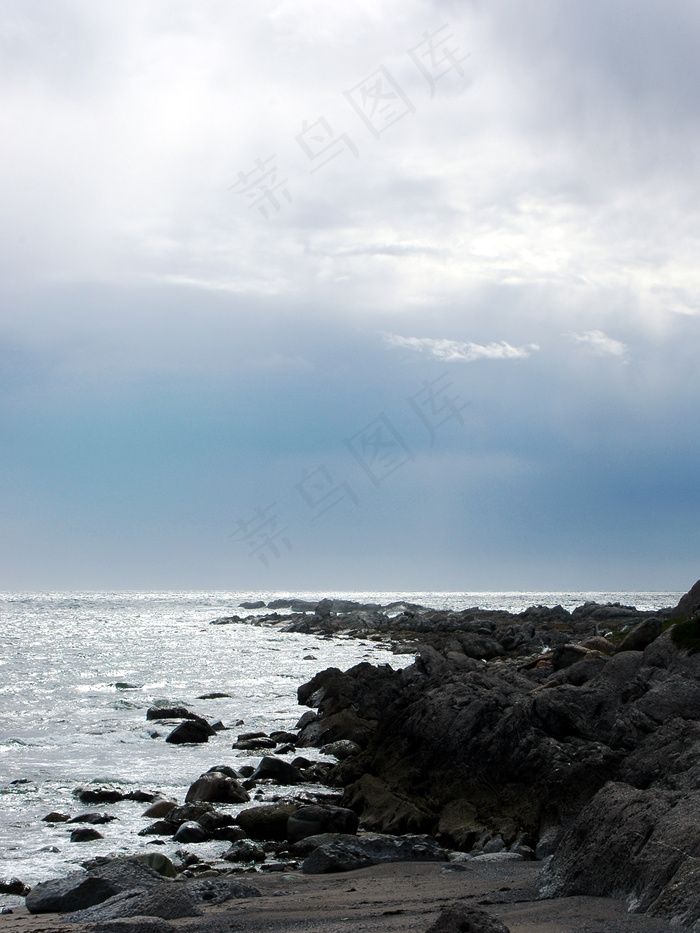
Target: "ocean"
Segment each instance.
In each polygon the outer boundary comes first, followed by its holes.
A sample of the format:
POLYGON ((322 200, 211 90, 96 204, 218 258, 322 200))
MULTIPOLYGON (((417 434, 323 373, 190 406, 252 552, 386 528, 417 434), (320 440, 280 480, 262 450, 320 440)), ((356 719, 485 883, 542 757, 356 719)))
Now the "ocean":
MULTIPOLYGON (((209 625, 221 616, 258 614, 239 609, 239 602, 285 598, 320 599, 325 596, 386 604, 401 599, 440 609, 499 608, 516 612, 535 604, 573 608, 585 601, 618 602, 645 610, 675 605, 682 593, 549 592, 545 593, 278 593, 76 593, 0 594, 0 844, 1 877, 17 877, 29 885, 76 870, 87 857, 159 851, 172 856, 180 846, 136 835, 150 821, 141 816, 147 805, 129 801, 93 808, 112 813, 118 819, 98 827, 105 839, 86 843, 70 843, 68 825, 42 822, 51 810, 74 816, 89 809, 73 796, 74 787, 95 782, 116 784, 121 790, 149 790, 182 802, 188 787, 201 773, 216 765, 256 765, 262 754, 231 750, 238 733, 293 728, 304 709, 296 704, 296 688, 327 666, 345 669, 363 660, 401 667, 412 661, 379 642, 286 633, 277 627, 246 624, 209 625), (158 701, 185 707, 227 727, 202 746, 177 746, 164 743, 170 727, 146 719, 146 710, 158 701), (198 699, 215 691, 229 696, 213 700, 198 699)), ((220 842, 191 847, 202 859, 218 859, 227 845, 220 842)), ((0 895, 0 905, 19 903, 18 898, 0 895)), ((285 789, 268 789, 258 803, 285 789)), ((318 752, 304 749, 305 757, 320 757, 318 752)))

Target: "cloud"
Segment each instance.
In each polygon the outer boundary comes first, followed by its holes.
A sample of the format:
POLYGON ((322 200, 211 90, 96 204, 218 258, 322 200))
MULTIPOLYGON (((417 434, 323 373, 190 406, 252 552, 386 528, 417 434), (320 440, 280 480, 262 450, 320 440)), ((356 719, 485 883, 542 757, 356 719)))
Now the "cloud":
POLYGON ((389 346, 397 348, 402 347, 411 348, 443 361, 454 361, 471 362, 478 359, 523 359, 529 357, 532 352, 539 350, 539 346, 534 343, 519 347, 515 347, 505 341, 495 342, 485 345, 470 342, 456 341, 443 338, 429 338, 403 337, 399 335, 387 335, 386 339, 389 346))
POLYGON ((602 356, 610 355, 621 358, 626 356, 630 349, 622 342, 610 337, 600 330, 592 330, 581 334, 572 333, 568 334, 571 339, 581 344, 597 355, 602 356))

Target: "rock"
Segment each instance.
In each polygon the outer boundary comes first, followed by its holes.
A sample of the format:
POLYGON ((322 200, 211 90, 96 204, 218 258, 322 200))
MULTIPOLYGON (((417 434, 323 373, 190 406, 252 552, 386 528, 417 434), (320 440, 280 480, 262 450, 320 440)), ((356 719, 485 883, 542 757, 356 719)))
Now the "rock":
POLYGON ((5 894, 25 897, 30 892, 30 888, 19 879, 14 877, 12 878, 0 878, 0 894, 5 894))
POLYGON ((239 739, 234 743, 233 742, 232 748, 239 750, 255 751, 275 748, 277 744, 275 740, 267 737, 259 737, 261 738, 239 739))
POLYGON ((60 812, 53 811, 48 814, 42 818, 42 821, 53 823, 60 823, 67 822, 71 819, 69 815, 60 813, 60 812))
POLYGON ((209 768, 207 773, 217 772, 225 775, 228 777, 238 780, 241 775, 233 768, 227 765, 219 765, 213 766, 209 768))
POLYGON ((210 736, 216 734, 214 730, 205 722, 200 720, 195 720, 187 719, 182 722, 166 737, 165 742, 173 744, 180 744, 203 743, 207 742, 210 736))
POLYGON ((357 813, 363 826, 367 829, 383 833, 403 834, 408 833, 424 833, 432 830, 436 822, 435 817, 403 796, 392 791, 378 778, 365 774, 362 778, 347 787, 342 799, 343 806, 351 809, 357 813))
POLYGON ((633 627, 616 649, 617 653, 627 651, 642 651, 656 639, 661 634, 662 628, 662 623, 660 619, 655 618, 651 618, 643 621, 633 627))
POLYGON ((233 843, 229 849, 222 855, 222 859, 233 862, 261 862, 265 861, 266 855, 264 849, 250 840, 242 839, 233 843))
POLYGON ((323 746, 321 750, 323 754, 330 755, 340 760, 344 760, 361 752, 361 748, 358 744, 347 739, 330 743, 327 745, 323 746))
POLYGON ((287 825, 287 837, 290 841, 295 842, 307 837, 325 833, 356 834, 358 826, 358 818, 354 811, 346 808, 317 805, 312 805, 299 808, 289 817, 287 825))
POLYGON ((73 795, 77 797, 82 803, 89 804, 97 804, 118 802, 125 799, 125 793, 111 786, 99 785, 83 786, 76 787, 73 791, 73 795))
POLYGON ((330 598, 325 598, 316 605, 314 612, 317 617, 321 619, 326 619, 330 618, 333 607, 333 602, 330 598))
POLYGON ((436 921, 427 929, 425 933, 509 933, 509 928, 497 919, 492 917, 485 911, 476 907, 466 907, 459 905, 442 911, 436 921))
POLYGON ((294 765, 272 756, 267 756, 262 758, 258 766, 249 779, 252 782, 265 779, 271 779, 276 783, 282 785, 294 785, 303 783, 305 779, 303 774, 294 765))
POLYGON ((207 841, 209 837, 208 833, 201 824, 195 821, 187 821, 180 825, 174 835, 174 841, 182 843, 199 843, 207 841))
POLYGON ((223 903, 233 899, 242 899, 261 896, 260 890, 251 885, 220 878, 202 878, 188 883, 187 887, 190 894, 195 902, 209 905, 223 903))
POLYGON ((552 658, 552 670, 557 671, 564 669, 585 658, 590 657, 590 649, 586 648, 581 645, 573 644, 565 644, 555 648, 552 658))
POLYGON ((168 857, 161 853, 151 853, 143 857, 139 857, 147 867, 155 871, 160 875, 167 878, 175 878, 178 874, 172 862, 168 857))
POLYGON ((173 836, 177 829, 177 825, 166 820, 162 819, 156 821, 138 832, 138 836, 158 835, 173 836))
POLYGON ((399 837, 371 834, 360 836, 340 836, 334 841, 318 846, 305 860, 302 866, 302 872, 309 874, 315 874, 348 871, 367 866, 389 862, 416 861, 447 861, 447 855, 433 838, 423 835, 407 835, 399 837))
POLYGON ((143 817, 158 818, 164 817, 168 813, 177 805, 175 802, 167 800, 158 800, 143 812, 143 817))
POLYGON ((696 853, 700 852, 700 792, 679 792, 653 788, 642 790, 617 782, 608 782, 581 812, 540 877, 543 893, 547 896, 591 895, 625 897, 633 910, 663 913, 673 921, 691 925, 700 919, 700 889, 697 884, 696 853))
POLYGON ((675 608, 671 611, 670 615, 673 620, 683 620, 697 613, 700 609, 700 580, 698 580, 689 591, 681 599, 675 608))
POLYGON ((282 841, 287 839, 287 823, 289 818, 298 808, 297 804, 287 802, 264 805, 243 810, 237 815, 237 822, 251 838, 258 840, 273 840, 282 841))
POLYGON ((185 804, 181 806, 173 808, 166 816, 165 820, 172 825, 179 826, 188 821, 193 821, 200 822, 208 814, 214 812, 214 807, 208 802, 199 801, 185 804))
POLYGON ((579 642, 579 646, 591 650, 600 652, 607 655, 614 653, 615 649, 615 645, 603 636, 591 636, 579 642))
POLYGON ((297 722, 295 728, 298 730, 302 730, 312 723, 316 721, 318 717, 316 713, 312 710, 309 710, 302 715, 297 722))
POLYGON ((447 804, 441 812, 438 827, 438 836, 441 842, 447 843, 450 847, 467 852, 471 850, 479 838, 487 829, 483 821, 478 815, 478 808, 469 800, 460 798, 447 804))
POLYGON ((73 830, 70 836, 70 841, 76 843, 80 843, 104 838, 100 832, 92 828, 84 827, 86 828, 80 828, 73 830))
POLYGON ((66 821, 68 824, 79 823, 87 823, 95 825, 105 824, 110 822, 116 820, 116 816, 109 814, 92 811, 83 813, 66 821))
POLYGON ((535 849, 535 856, 539 861, 547 858, 555 853, 564 835, 564 829, 560 826, 549 826, 541 835, 535 849))
POLYGON ((297 740, 297 748, 312 747, 321 747, 339 740, 349 740, 362 747, 366 746, 368 740, 374 729, 373 723, 361 717, 354 711, 348 708, 333 714, 325 716, 311 723, 302 730, 297 740))
POLYGON ((185 707, 180 706, 176 707, 159 707, 155 706, 148 709, 146 713, 146 720, 151 721, 177 719, 187 719, 200 720, 203 718, 192 713, 185 707))
POLYGON ((133 889, 122 892, 97 905, 72 913, 66 918, 68 922, 83 923, 94 923, 130 917, 156 917, 167 920, 196 917, 202 917, 202 913, 185 885, 162 882, 158 887, 149 891, 141 889, 133 889))
POLYGON ((125 859, 114 859, 88 873, 82 871, 72 873, 63 878, 48 881, 37 884, 26 897, 26 906, 29 912, 34 914, 76 911, 101 903, 116 894, 128 889, 138 887, 143 890, 149 890, 163 883, 162 878, 155 872, 135 860, 125 859))
POLYGON ((275 740, 277 745, 284 744, 288 744, 295 745, 297 738, 296 734, 292 732, 281 730, 276 730, 271 732, 269 737, 275 740))
POLYGON ((230 777, 218 771, 210 771, 200 776, 188 789, 185 799, 185 803, 201 801, 230 804, 248 802, 250 798, 248 793, 236 778, 230 777))

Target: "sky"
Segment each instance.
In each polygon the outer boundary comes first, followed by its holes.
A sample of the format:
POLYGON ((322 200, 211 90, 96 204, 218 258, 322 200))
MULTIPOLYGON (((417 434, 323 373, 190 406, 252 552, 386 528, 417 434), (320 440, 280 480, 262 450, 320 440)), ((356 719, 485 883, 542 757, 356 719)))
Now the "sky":
POLYGON ((356 0, 259 0, 254 4, 212 0, 4 0, 0 19, 0 590, 452 590, 687 590, 700 575, 700 242, 700 7, 695 0, 356 0))

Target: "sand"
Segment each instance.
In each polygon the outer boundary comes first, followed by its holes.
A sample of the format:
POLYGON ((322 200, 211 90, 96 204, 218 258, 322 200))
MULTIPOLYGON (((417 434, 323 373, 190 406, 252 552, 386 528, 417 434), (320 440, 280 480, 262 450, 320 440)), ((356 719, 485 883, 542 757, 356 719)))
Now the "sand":
MULTIPOLYGON (((608 898, 578 897, 539 901, 535 881, 542 863, 469 864, 461 870, 438 863, 398 863, 382 865, 341 874, 313 876, 295 872, 239 875, 240 880, 256 885, 263 897, 240 900, 205 908, 205 917, 199 920, 188 919, 172 922, 185 933, 235 933, 347 933, 359 931, 372 933, 424 933, 445 906, 478 904, 506 924, 513 933, 682 933, 682 928, 661 919, 628 913, 626 902, 608 898)), ((0 933, 80 933, 90 927, 66 922, 60 915, 30 915, 23 906, 10 915, 0 917, 0 933)))

